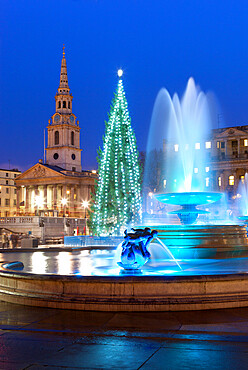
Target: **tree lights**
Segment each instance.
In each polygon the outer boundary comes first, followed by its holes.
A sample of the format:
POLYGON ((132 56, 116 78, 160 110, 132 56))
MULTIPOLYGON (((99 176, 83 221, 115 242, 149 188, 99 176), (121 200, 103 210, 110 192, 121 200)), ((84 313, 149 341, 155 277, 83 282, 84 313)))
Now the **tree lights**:
POLYGON ((103 150, 99 150, 98 154, 99 172, 99 179, 96 190, 96 195, 90 222, 90 227, 93 233, 99 235, 110 234, 119 234, 122 228, 126 227, 130 223, 134 224, 141 221, 141 211, 140 178, 140 170, 135 136, 131 126, 131 120, 129 116, 128 107, 123 86, 122 78, 123 70, 118 70, 119 79, 117 89, 111 107, 108 121, 105 128, 105 136, 103 140, 103 150))

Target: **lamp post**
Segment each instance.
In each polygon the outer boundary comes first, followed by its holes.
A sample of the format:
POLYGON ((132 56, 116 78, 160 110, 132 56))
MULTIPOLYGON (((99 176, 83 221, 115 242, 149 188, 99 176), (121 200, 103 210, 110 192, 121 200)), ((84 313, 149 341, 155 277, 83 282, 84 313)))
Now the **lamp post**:
POLYGON ((87 233, 87 209, 89 205, 89 202, 87 200, 83 200, 85 201, 82 201, 82 207, 84 208, 85 212, 84 218, 85 220, 85 236, 87 233))

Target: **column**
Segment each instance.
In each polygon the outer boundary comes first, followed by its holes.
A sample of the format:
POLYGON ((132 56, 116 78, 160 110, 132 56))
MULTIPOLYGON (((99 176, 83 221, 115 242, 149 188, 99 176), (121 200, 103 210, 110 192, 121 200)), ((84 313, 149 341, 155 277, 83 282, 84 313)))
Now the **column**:
POLYGON ((52 189, 53 195, 52 203, 53 205, 53 209, 56 210, 57 208, 57 186, 55 186, 57 185, 53 186, 53 191, 52 189))
POLYGON ((49 208, 47 206, 47 185, 44 185, 43 189, 44 201, 44 209, 45 209, 49 208))
POLYGON ((30 203, 29 200, 30 190, 28 186, 26 186, 25 189, 25 194, 26 192, 25 196, 26 194, 25 201, 25 214, 28 214, 29 212, 30 203))
POLYGON ((16 214, 19 215, 20 211, 20 206, 21 192, 21 188, 22 187, 18 186, 16 188, 16 214))
POLYGON ((227 157, 228 153, 228 147, 227 149, 228 141, 227 140, 223 141, 225 142, 225 157, 227 157))
POLYGON ((63 216, 65 216, 66 212, 67 214, 66 210, 68 206, 68 202, 67 191, 66 193, 67 189, 67 187, 68 186, 64 185, 62 187, 62 197, 63 199, 67 199, 67 204, 63 205, 62 206, 63 212, 63 216))
POLYGON ((70 214, 70 216, 73 217, 75 216, 75 202, 74 197, 75 191, 74 186, 71 186, 70 193, 70 200, 69 204, 70 210, 69 208, 70 214))

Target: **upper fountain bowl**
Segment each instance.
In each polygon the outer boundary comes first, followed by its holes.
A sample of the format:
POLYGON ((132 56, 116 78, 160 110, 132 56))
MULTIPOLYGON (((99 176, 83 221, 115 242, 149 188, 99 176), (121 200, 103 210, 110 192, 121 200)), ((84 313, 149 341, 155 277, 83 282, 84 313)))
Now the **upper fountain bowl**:
POLYGON ((216 201, 220 200, 223 194, 218 192, 179 192, 177 193, 170 193, 154 194, 154 197, 159 201, 163 203, 175 205, 185 205, 194 206, 208 204, 216 202, 216 201))

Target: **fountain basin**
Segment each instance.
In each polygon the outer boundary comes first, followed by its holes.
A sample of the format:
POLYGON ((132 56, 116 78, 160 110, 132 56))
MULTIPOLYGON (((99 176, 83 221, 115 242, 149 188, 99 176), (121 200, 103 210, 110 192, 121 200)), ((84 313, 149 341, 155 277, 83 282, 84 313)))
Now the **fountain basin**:
POLYGON ((183 259, 188 258, 193 259, 212 258, 216 259, 221 258, 244 257, 248 256, 248 246, 247 231, 245 225, 215 225, 205 224, 203 225, 154 225, 149 227, 158 231, 158 237, 164 242, 176 259, 183 259))
POLYGON ((172 193, 154 194, 154 197, 159 201, 163 203, 174 205, 195 205, 193 206, 208 204, 213 203, 221 199, 221 198, 223 194, 218 192, 179 192, 177 193, 172 193))
POLYGON ((173 214, 177 214, 180 220, 182 225, 189 225, 193 224, 196 220, 199 214, 203 214, 210 213, 207 211, 199 210, 195 207, 202 205, 209 204, 220 200, 223 194, 216 192, 180 192, 176 193, 169 193, 155 194, 154 197, 159 201, 163 203, 174 205, 179 205, 183 208, 169 213, 173 214))
POLYGON ((106 311, 166 311, 199 310, 248 306, 248 277, 247 273, 225 275, 195 276, 132 276, 109 277, 89 276, 82 277, 74 276, 42 275, 0 271, 0 299, 4 301, 24 305, 55 308, 81 310, 106 311))
MULTIPOLYGON (((109 251, 110 259, 105 254, 103 260, 100 255, 97 263, 98 254, 86 254, 84 249, 72 250, 74 249, 57 252, 46 250, 42 251, 12 252, 2 253, 1 257, 6 259, 1 265, 0 272, 0 299, 4 301, 24 305, 55 308, 100 311, 173 311, 210 309, 236 307, 248 307, 248 258, 186 260, 180 261, 183 270, 179 270, 173 261, 169 259, 158 259, 146 264, 140 274, 136 275, 128 274, 123 275, 120 270, 113 262, 113 253, 109 251), (9 269, 13 256, 16 261, 22 261, 24 265, 24 271, 14 271, 9 269), (35 271, 38 273, 26 272, 28 271, 35 271)), ((153 245, 152 255, 157 248, 153 245)))

